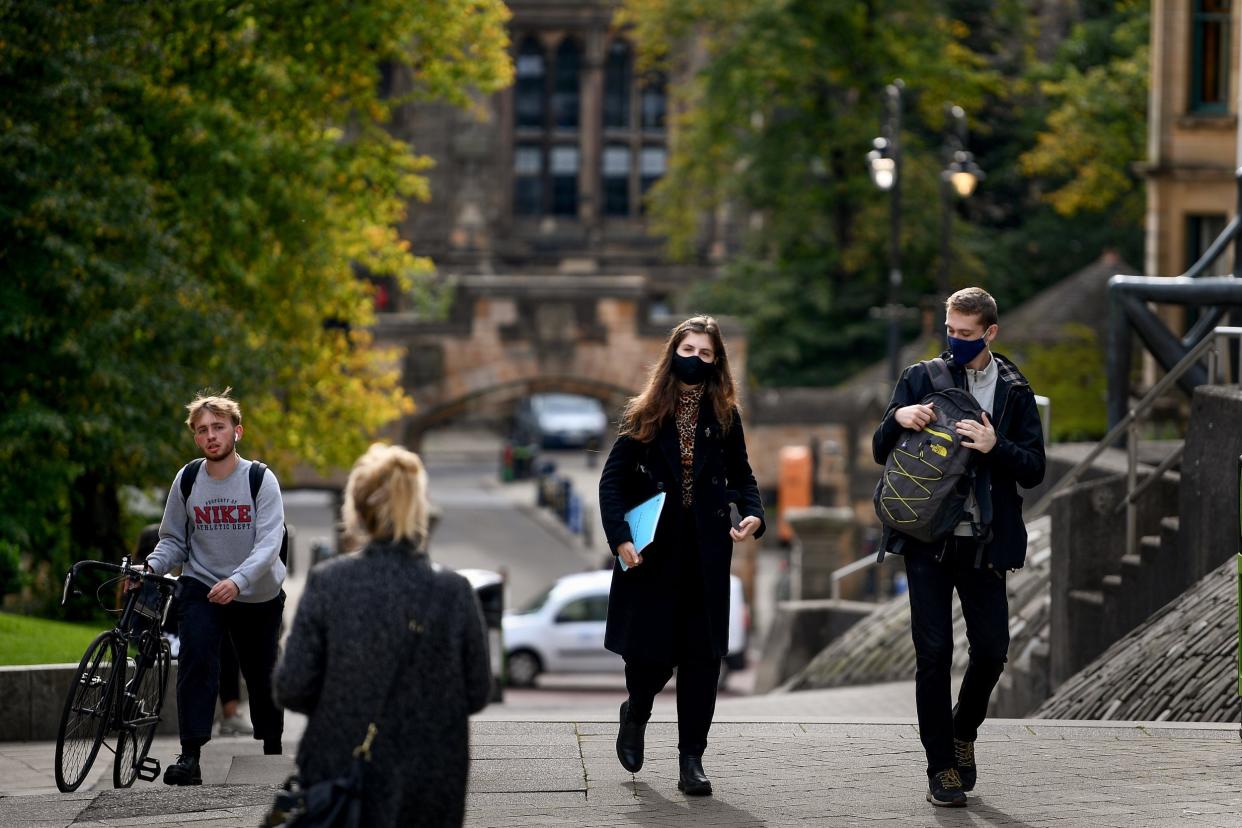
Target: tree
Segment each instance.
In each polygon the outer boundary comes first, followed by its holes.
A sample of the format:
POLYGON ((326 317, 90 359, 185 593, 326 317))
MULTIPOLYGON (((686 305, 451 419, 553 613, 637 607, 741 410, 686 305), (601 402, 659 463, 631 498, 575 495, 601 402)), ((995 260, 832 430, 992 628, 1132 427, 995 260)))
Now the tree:
POLYGON ((686 3, 675 0, 629 0, 624 9, 647 61, 657 64, 691 52, 696 62, 675 66, 675 139, 668 175, 653 189, 650 204, 658 228, 668 234, 674 256, 698 257, 700 216, 728 203, 742 212, 743 239, 741 253, 695 299, 698 304, 743 316, 748 321, 753 374, 769 384, 828 384, 847 377, 883 350, 884 324, 868 317, 869 308, 886 301, 887 200, 869 181, 864 158, 882 123, 885 85, 900 76, 906 80, 907 128, 903 130, 904 262, 911 297, 931 289, 938 214, 920 207, 937 203, 940 135, 947 100, 972 108, 995 78, 963 43, 966 32, 932 3, 914 2, 846 4, 793 0, 723 3, 686 3), (696 50, 677 46, 692 41, 696 50))
POLYGON ((1134 166, 1144 158, 1149 64, 1148 53, 1150 14, 1147 2, 1121 0, 1106 19, 1079 23, 1062 51, 1063 57, 1053 77, 1043 82, 1042 89, 1054 106, 1034 146, 1020 157, 1026 174, 1044 179, 1052 185, 1044 197, 1060 215, 1069 217, 1084 213, 1106 216, 1114 226, 1141 225, 1145 204, 1145 193, 1134 166))
POLYGON ((883 356, 885 323, 869 318, 869 309, 886 301, 887 198, 869 183, 863 157, 880 128, 883 86, 898 76, 907 82, 903 148, 903 301, 909 305, 932 292, 938 261, 939 177, 946 101, 964 106, 971 123, 969 146, 988 178, 953 215, 951 286, 981 284, 1009 308, 1094 260, 1108 247, 1133 262, 1142 252, 1141 191, 1132 171, 1142 146, 1144 128, 1146 4, 1135 0, 1082 0, 1074 4, 1047 4, 1035 0, 823 3, 806 0, 626 0, 622 20, 632 24, 646 61, 671 65, 676 116, 669 172, 651 194, 649 207, 674 256, 710 264, 703 243, 704 220, 728 204, 741 245, 715 278, 690 295, 695 307, 740 315, 748 324, 752 373, 764 385, 834 384, 883 356))
POLYGON ((122 549, 117 492, 122 484, 166 486, 189 449, 181 407, 199 388, 233 386, 245 410, 250 451, 283 472, 294 464, 347 465, 382 424, 409 409, 391 353, 372 347, 367 327, 373 320, 369 290, 353 268, 394 275, 407 290, 426 292, 427 266, 393 230, 409 198, 428 198, 424 160, 382 128, 394 105, 433 98, 468 105, 472 90, 491 91, 509 81, 505 6, 498 0, 314 2, 197 0, 169 3, 17 0, 0 17, 0 207, 1 234, 0 337, 6 358, 0 373, 1 552, 62 564, 67 557, 117 556, 122 549), (412 91, 406 99, 383 98, 378 85, 382 65, 410 73, 412 91))

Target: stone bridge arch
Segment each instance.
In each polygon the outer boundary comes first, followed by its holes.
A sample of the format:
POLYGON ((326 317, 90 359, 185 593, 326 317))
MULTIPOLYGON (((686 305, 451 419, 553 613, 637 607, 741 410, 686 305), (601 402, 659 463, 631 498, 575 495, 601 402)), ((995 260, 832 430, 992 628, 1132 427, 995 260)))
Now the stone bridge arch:
MULTIPOLYGON (((554 275, 550 276, 473 276, 459 280, 448 321, 427 322, 406 314, 384 314, 375 328, 377 343, 400 348, 403 385, 416 404, 415 412, 393 426, 390 436, 416 449, 427 430, 460 418, 478 406, 504 404, 534 392, 559 391, 599 398, 614 419, 625 399, 641 389, 650 365, 659 357, 670 330, 681 318, 654 315, 645 276, 554 275)), ((739 325, 721 319, 736 382, 744 389, 746 372, 746 342, 739 325)))

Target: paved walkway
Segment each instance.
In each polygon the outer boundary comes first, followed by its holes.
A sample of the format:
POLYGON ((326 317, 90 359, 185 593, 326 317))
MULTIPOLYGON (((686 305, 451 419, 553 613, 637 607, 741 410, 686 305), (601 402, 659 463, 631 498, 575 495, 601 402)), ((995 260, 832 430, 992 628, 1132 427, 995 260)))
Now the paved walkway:
MULTIPOLYGON (((895 719, 867 722, 808 717, 721 717, 715 723, 705 764, 717 791, 715 797, 691 800, 677 792, 676 726, 659 714, 649 727, 647 764, 637 776, 626 773, 615 760, 613 721, 475 721, 472 738, 474 758, 467 821, 468 826, 790 826, 1094 826, 1120 828, 1242 825, 1242 783, 1237 726, 1002 720, 986 724, 979 739, 980 783, 968 809, 935 809, 923 800, 923 757, 913 721, 895 719)), ((215 740, 207 749, 206 785, 197 789, 169 789, 157 783, 140 783, 131 790, 111 790, 107 774, 97 788, 69 795, 50 792, 51 744, 0 744, 0 826, 256 826, 278 780, 290 770, 290 759, 257 756, 257 743, 244 739, 215 740)), ((174 745, 162 739, 156 751, 171 754, 174 745)))

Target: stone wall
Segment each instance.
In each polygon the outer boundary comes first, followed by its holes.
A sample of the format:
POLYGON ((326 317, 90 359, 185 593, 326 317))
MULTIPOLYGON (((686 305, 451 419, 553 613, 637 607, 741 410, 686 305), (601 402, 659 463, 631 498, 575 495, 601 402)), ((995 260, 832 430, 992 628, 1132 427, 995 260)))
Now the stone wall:
POLYGON ((762 657, 757 670, 754 690, 756 694, 769 692, 799 673, 827 646, 855 624, 877 610, 882 605, 866 602, 827 599, 823 600, 789 601, 777 603, 775 616, 762 650, 762 657))
MULTIPOLYGON (((1061 684, 1158 607, 1142 605, 1141 597, 1134 591, 1122 592, 1106 591, 1106 579, 1121 575, 1126 552, 1125 515, 1115 511, 1125 493, 1125 479, 1115 476, 1078 483, 1056 497, 1052 505, 1052 595, 1050 668, 1052 688, 1061 684)), ((1148 489, 1138 504, 1138 536, 1159 536, 1162 518, 1176 514, 1178 483, 1171 474, 1148 489)))
POLYGON ((1237 386, 1212 386, 1197 389, 1191 405, 1190 424, 1182 460, 1182 488, 1180 494, 1179 546, 1184 563, 1178 574, 1182 586, 1194 583, 1239 551, 1238 498, 1238 459, 1242 452, 1242 390, 1237 386))
MULTIPOLYGON (((71 683, 77 671, 78 664, 57 664, 49 665, 0 666, 0 698, 5 700, 0 706, 0 741, 54 741, 57 737, 65 700, 71 683)), ((176 699, 177 663, 173 661, 157 734, 176 735, 178 731, 178 719, 176 699)))

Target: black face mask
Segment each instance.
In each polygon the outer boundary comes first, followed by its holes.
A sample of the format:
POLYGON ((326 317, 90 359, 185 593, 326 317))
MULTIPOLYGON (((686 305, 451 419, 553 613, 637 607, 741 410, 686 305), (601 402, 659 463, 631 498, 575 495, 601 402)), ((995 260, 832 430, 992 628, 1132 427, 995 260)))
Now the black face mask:
POLYGON ((699 385, 707 379, 714 367, 713 363, 706 362, 696 356, 686 356, 674 353, 671 365, 672 374, 680 381, 691 386, 699 385))

